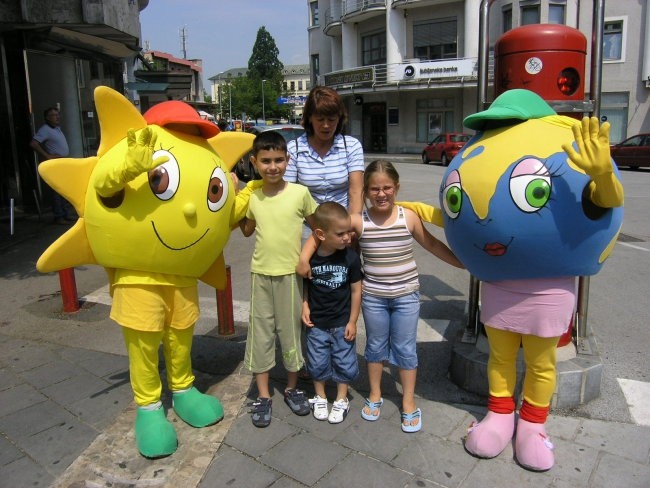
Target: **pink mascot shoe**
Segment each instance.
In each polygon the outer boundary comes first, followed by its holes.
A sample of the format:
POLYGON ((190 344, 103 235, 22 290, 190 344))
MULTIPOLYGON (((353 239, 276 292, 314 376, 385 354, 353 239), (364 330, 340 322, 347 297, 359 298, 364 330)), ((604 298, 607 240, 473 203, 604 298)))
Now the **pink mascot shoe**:
POLYGON ((554 455, 553 451, 554 447, 546 433, 544 423, 535 423, 519 418, 517 425, 515 444, 515 454, 517 462, 523 467, 535 471, 546 471, 553 467, 554 463, 554 455))
POLYGON ((514 412, 508 413, 497 413, 490 410, 481 422, 472 424, 468 430, 468 434, 465 440, 465 449, 471 454, 483 458, 493 458, 500 454, 511 440, 514 434, 515 422, 515 416, 514 412))

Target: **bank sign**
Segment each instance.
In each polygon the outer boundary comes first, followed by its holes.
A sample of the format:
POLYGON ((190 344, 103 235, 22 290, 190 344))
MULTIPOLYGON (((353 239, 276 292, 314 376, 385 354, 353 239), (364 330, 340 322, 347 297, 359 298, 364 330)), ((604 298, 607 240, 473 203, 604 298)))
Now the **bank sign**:
POLYGON ((469 59, 459 59, 461 60, 437 61, 423 62, 397 65, 402 68, 402 80, 408 80, 437 79, 465 77, 470 77, 474 75, 475 60, 469 59))

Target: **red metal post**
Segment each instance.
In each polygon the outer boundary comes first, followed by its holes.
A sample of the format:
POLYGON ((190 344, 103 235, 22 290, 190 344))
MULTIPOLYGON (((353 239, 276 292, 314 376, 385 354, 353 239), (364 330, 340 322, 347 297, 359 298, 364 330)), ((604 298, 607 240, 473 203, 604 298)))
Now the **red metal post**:
POLYGON ((228 264, 226 267, 226 288, 223 290, 217 290, 217 301, 218 323, 218 335, 232 335, 235 333, 234 326, 234 318, 232 292, 231 279, 231 269, 228 264))
POLYGON ((74 268, 67 268, 59 271, 59 277, 61 289, 61 295, 63 303, 63 312, 77 312, 80 308, 78 297, 74 272, 74 268))

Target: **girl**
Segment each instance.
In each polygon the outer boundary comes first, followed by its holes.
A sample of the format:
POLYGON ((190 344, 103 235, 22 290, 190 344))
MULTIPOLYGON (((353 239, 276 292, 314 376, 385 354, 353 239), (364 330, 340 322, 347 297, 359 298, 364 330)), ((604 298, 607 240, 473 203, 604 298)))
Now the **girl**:
POLYGON ((365 354, 368 365, 370 392, 362 411, 362 418, 372 421, 378 420, 383 402, 380 386, 384 359, 398 367, 403 391, 402 406, 402 431, 407 432, 418 432, 422 426, 420 409, 416 408, 414 394, 418 361, 416 351, 416 334, 420 308, 418 271, 413 254, 413 240, 417 241, 422 247, 444 261, 459 268, 464 267, 448 247, 426 231, 419 217, 411 210, 394 204, 399 187, 399 175, 390 162, 378 160, 371 163, 364 172, 363 195, 370 206, 360 214, 352 215, 352 225, 359 238, 359 244, 363 258, 364 276, 362 283, 362 307, 367 339, 365 354))
MULTIPOLYGON (((428 232, 417 215, 410 210, 394 204, 399 188, 399 175, 390 162, 378 160, 369 164, 365 171, 363 181, 363 197, 371 205, 361 213, 351 214, 352 228, 356 232, 363 260, 364 276, 362 282, 362 311, 366 332, 366 344, 365 355, 368 365, 370 392, 361 413, 364 419, 374 421, 378 419, 383 401, 380 384, 385 359, 398 367, 403 391, 402 406, 402 431, 415 433, 421 429, 421 410, 415 406, 414 394, 418 361, 416 351, 416 336, 420 305, 418 272, 413 253, 413 239, 441 260, 460 268, 464 267, 448 247, 428 232)), ((315 249, 315 241, 309 239, 301 257, 301 262, 297 271, 304 276, 308 276, 308 259, 315 249)))

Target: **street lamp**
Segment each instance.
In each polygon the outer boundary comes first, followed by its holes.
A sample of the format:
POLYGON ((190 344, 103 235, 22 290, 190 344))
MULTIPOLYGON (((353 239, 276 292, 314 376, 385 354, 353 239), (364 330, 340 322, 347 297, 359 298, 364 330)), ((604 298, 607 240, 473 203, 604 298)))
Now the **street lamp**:
POLYGON ((264 90, 264 83, 267 81, 264 79, 261 80, 262 84, 262 110, 263 120, 264 124, 266 124, 265 115, 265 109, 264 90))
POLYGON ((232 91, 231 83, 228 83, 229 101, 229 123, 232 124, 232 104, 231 89, 232 91))

